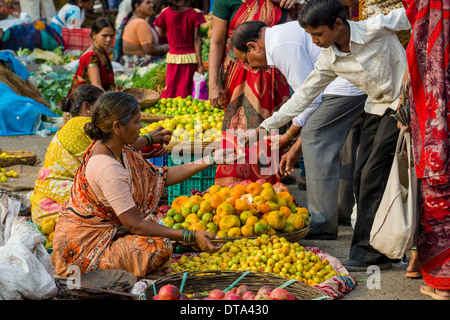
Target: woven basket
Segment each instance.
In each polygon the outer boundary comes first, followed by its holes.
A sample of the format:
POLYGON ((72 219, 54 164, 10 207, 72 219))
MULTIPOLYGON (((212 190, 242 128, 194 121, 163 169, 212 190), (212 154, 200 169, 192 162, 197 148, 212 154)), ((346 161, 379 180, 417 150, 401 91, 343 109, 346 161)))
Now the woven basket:
MULTIPOLYGON (((310 229, 309 225, 297 231, 286 233, 281 233, 276 235, 280 237, 284 237, 288 241, 292 243, 297 242, 305 237, 310 229)), ((257 236, 243 237, 224 237, 217 239, 210 240, 214 243, 225 243, 230 241, 232 242, 235 240, 245 238, 251 239, 255 239, 259 237, 257 234, 257 236)), ((181 242, 175 242, 175 245, 180 247, 184 249, 196 252, 203 251, 195 244, 188 244, 181 242)))
POLYGON ((142 112, 140 113, 141 121, 145 123, 149 123, 158 122, 158 121, 167 119, 174 118, 171 116, 151 114, 150 114, 146 112, 142 112))
POLYGON ((159 93, 153 90, 140 88, 126 88, 121 91, 131 95, 137 99, 140 105, 141 110, 151 107, 158 101, 160 97, 159 93))
POLYGON ((0 167, 7 167, 20 164, 33 166, 36 162, 38 156, 34 153, 29 151, 19 150, 15 151, 5 150, 0 149, 0 154, 4 152, 14 157, 10 157, 6 158, 0 157, 0 167))
POLYGON ((225 270, 212 270, 208 271, 198 271, 174 274, 169 276, 162 277, 155 281, 153 285, 148 286, 145 293, 148 300, 154 296, 156 290, 156 294, 162 286, 170 284, 178 287, 184 293, 191 293, 189 294, 199 293, 196 298, 206 298, 205 292, 215 289, 225 290, 233 287, 237 288, 241 285, 248 285, 255 293, 263 286, 268 286, 274 288, 279 287, 283 287, 298 300, 307 300, 322 299, 331 300, 331 298, 327 297, 322 291, 299 281, 290 281, 283 277, 269 273, 257 271, 258 272, 240 272, 225 270), (183 285, 183 279, 185 280, 183 285))

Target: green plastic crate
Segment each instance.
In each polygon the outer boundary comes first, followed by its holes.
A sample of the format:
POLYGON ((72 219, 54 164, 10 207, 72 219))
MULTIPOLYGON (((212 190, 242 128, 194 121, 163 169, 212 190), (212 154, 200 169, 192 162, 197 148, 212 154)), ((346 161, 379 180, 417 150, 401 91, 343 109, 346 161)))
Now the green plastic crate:
MULTIPOLYGON (((211 166, 206 169, 199 172, 187 180, 181 183, 168 187, 168 202, 170 206, 174 199, 180 196, 191 196, 191 190, 198 190, 202 192, 207 190, 210 186, 214 185, 215 179, 216 168, 213 166, 211 166)), ((176 157, 173 158, 170 153, 168 156, 168 166, 171 167, 182 164, 192 162, 201 158, 201 155, 192 155, 188 156, 176 157)))

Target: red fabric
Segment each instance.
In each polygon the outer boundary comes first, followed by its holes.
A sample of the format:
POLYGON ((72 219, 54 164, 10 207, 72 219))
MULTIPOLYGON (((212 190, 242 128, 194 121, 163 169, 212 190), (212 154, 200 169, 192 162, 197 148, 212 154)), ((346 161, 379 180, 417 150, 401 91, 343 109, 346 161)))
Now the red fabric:
POLYGON ((422 188, 423 210, 421 214, 421 224, 422 230, 418 250, 423 277, 426 284, 436 289, 450 290, 450 160, 449 140, 450 108, 450 75, 449 54, 450 24, 450 0, 403 0, 408 18, 412 26, 412 37, 407 49, 410 84, 409 96, 410 100, 411 120, 410 124, 413 141, 413 147, 417 176, 422 179, 422 188))
MULTIPOLYGON (((224 116, 223 131, 240 129, 244 131, 259 126, 263 120, 269 117, 280 108, 282 104, 288 100, 290 95, 288 82, 278 69, 272 68, 266 71, 256 70, 244 65, 237 60, 232 50, 230 40, 236 27, 243 22, 254 20, 264 21, 269 27, 287 21, 282 21, 283 12, 281 8, 266 0, 249 0, 243 4, 236 13, 229 26, 226 52, 221 74, 221 79, 226 95, 226 102, 227 108, 224 116), (249 13, 248 8, 251 8, 249 13)), ((229 186, 244 180, 253 180, 264 179, 272 183, 278 182, 279 178, 274 174, 266 175, 260 171, 256 163, 249 163, 247 158, 245 164, 221 165, 217 168, 215 183, 225 186, 229 186)), ((221 147, 225 147, 223 138, 221 147)))
POLYGON ((89 64, 93 63, 98 65, 99 69, 102 87, 106 91, 111 90, 115 83, 114 74, 111 61, 108 54, 105 50, 103 55, 107 58, 107 63, 105 64, 102 63, 98 55, 93 51, 88 51, 81 56, 79 60, 79 65, 77 70, 74 75, 72 82, 72 86, 67 97, 70 97, 75 87, 76 87, 82 84, 92 84, 89 80, 88 72, 88 68, 89 64))
POLYGON ((173 98, 180 97, 184 98, 192 94, 193 84, 193 76, 197 69, 197 64, 167 64, 166 77, 166 88, 161 94, 161 98, 173 98))
POLYGON ((194 43, 194 31, 195 27, 206 22, 205 18, 201 12, 198 12, 191 8, 182 12, 173 11, 170 7, 162 11, 153 24, 155 26, 166 30, 166 35, 169 46, 169 53, 174 54, 180 54, 193 53, 195 52, 194 43))

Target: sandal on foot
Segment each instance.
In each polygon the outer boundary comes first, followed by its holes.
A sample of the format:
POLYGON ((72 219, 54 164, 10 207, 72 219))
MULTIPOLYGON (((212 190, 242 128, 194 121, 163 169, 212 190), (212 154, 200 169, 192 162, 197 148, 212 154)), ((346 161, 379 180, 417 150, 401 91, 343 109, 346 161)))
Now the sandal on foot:
POLYGON ((428 286, 421 286, 420 291, 421 293, 429 296, 436 300, 450 300, 450 296, 448 296, 442 295, 436 292, 436 289, 433 288, 428 286))
POLYGON ((406 272, 405 277, 409 278, 418 279, 416 278, 421 278, 422 276, 421 272, 406 272))

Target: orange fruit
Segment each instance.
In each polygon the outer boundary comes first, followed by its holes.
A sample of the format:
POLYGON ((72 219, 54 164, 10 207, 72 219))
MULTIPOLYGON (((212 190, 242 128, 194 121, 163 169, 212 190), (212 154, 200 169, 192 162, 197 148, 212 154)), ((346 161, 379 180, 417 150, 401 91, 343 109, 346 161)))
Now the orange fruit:
POLYGON ((201 223, 202 222, 199 222, 192 224, 187 228, 190 230, 197 230, 206 231, 206 228, 205 224, 201 223))
POLYGON ((285 228, 287 221, 287 219, 284 213, 280 211, 273 211, 269 213, 267 217, 268 224, 273 228, 277 230, 281 230, 285 228))
POLYGON ((216 235, 222 238, 227 237, 228 237, 228 235, 226 231, 218 230, 220 231, 217 231, 216 235))
POLYGON ((227 231, 234 227, 240 227, 240 222, 239 217, 238 217, 235 215, 226 215, 220 220, 219 225, 219 229, 223 231, 227 231))
POLYGON ((225 202, 231 204, 234 208, 236 201, 237 200, 231 197, 227 199, 226 198, 225 202))
POLYGON ((213 208, 217 208, 220 204, 224 202, 224 200, 221 195, 220 195, 216 193, 216 194, 211 195, 211 205, 213 208))
POLYGON ((246 192, 246 187, 243 185, 238 184, 238 185, 235 186, 231 188, 230 193, 230 197, 234 198, 235 199, 240 199, 246 192))
POLYGON ((269 226, 266 220, 265 220, 262 219, 257 222, 256 222, 254 226, 254 230, 255 234, 260 235, 265 234, 268 232, 269 228, 269 226))
POLYGON ((223 202, 218 206, 216 210, 216 214, 217 214, 223 217, 223 216, 228 215, 232 215, 236 212, 235 211, 234 207, 230 204, 226 202, 223 202))
POLYGON ((200 218, 194 213, 193 213, 189 214, 189 215, 185 217, 185 221, 189 222, 190 224, 191 222, 191 225, 195 223, 200 222, 200 218))
POLYGON ((270 227, 269 228, 267 232, 267 235, 272 236, 272 235, 276 235, 277 233, 277 232, 274 228, 270 227))
POLYGON ((190 200, 191 199, 187 196, 180 196, 176 198, 175 198, 172 203, 171 207, 175 209, 180 210, 181 206, 185 204, 186 202, 190 200))
POLYGON ((260 194, 263 189, 262 185, 256 182, 253 182, 246 186, 246 192, 251 194, 252 196, 256 196, 260 194))
POLYGON ((271 201, 276 202, 278 198, 277 195, 273 189, 267 188, 263 188, 259 195, 264 198, 265 201, 271 201))
POLYGON ((292 223, 288 221, 286 224, 285 228, 281 231, 284 233, 286 233, 293 232, 295 229, 293 223, 292 223))
POLYGON ((209 188, 209 192, 212 196, 213 195, 218 192, 222 189, 222 186, 218 185, 214 185, 209 188))
POLYGON ((249 209, 249 204, 245 201, 240 199, 236 199, 235 202, 235 209, 239 212, 243 212, 249 209))
POLYGON ((241 235, 241 231, 240 227, 232 227, 227 233, 228 237, 240 237, 241 235))
POLYGON ((222 187, 218 193, 222 196, 223 199, 228 199, 230 196, 230 188, 228 187, 222 187))
POLYGON ((284 213, 287 219, 292 213, 291 211, 288 207, 284 206, 281 206, 279 210, 280 211, 284 213))
POLYGON ((207 200, 205 200, 200 203, 200 212, 203 213, 212 212, 213 210, 213 208, 211 204, 211 201, 207 200))
POLYGON ((241 232, 242 236, 244 236, 249 237, 254 236, 254 231, 253 226, 249 225, 243 225, 241 228, 241 232))
POLYGON ((288 192, 284 191, 282 192, 278 192, 277 194, 278 198, 281 198, 285 200, 287 204, 288 208, 293 202, 293 198, 291 194, 288 192))
POLYGON ((263 204, 259 204, 257 208, 260 213, 265 213, 269 211, 270 211, 270 205, 265 203, 263 204))
POLYGON ((250 211, 243 211, 240 215, 239 217, 242 225, 245 225, 246 224, 246 220, 250 217, 254 216, 253 215, 250 211))
POLYGON ((217 214, 216 213, 213 217, 213 222, 218 226, 222 217, 223 216, 221 216, 217 214))
POLYGON ((293 226, 295 230, 298 230, 303 228, 304 227, 304 223, 303 218, 301 214, 291 214, 287 219, 288 222, 292 223, 293 226))
POLYGON ((208 202, 211 198, 211 194, 210 193, 206 193, 202 196, 203 200, 208 200, 208 202))
POLYGON ((200 205, 203 200, 202 196, 198 195, 193 195, 195 196, 192 196, 189 198, 197 204, 200 205))
POLYGON ((246 225, 252 226, 253 227, 259 220, 257 216, 251 216, 246 219, 246 225))
POLYGON ((308 210, 306 209, 308 208, 302 207, 297 207, 296 212, 298 214, 309 214, 308 210))

